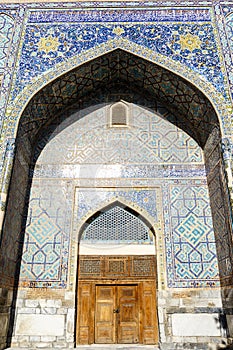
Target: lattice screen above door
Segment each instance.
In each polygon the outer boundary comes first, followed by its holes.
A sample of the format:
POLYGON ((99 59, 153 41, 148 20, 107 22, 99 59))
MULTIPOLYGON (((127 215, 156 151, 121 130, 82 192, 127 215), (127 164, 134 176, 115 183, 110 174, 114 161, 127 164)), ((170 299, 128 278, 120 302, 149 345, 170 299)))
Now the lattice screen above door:
POLYGON ((104 211, 101 211, 95 214, 89 221, 87 225, 82 234, 81 241, 89 242, 91 243, 95 242, 106 243, 123 243, 148 244, 152 244, 154 241, 154 236, 151 228, 139 217, 141 216, 129 208, 125 206, 119 205, 115 205, 104 211))

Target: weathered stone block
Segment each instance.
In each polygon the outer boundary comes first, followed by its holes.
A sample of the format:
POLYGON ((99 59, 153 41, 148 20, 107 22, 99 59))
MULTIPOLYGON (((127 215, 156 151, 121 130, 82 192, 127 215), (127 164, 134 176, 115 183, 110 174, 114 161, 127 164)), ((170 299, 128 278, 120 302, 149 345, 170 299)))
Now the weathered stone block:
POLYGON ((42 342, 33 344, 35 346, 33 347, 40 348, 52 348, 52 343, 45 343, 42 342))
POLYGON ((58 299, 53 299, 55 300, 49 299, 41 299, 39 300, 38 300, 40 305, 42 308, 49 307, 54 307, 58 308, 62 306, 62 300, 58 299))
POLYGON ((25 300, 25 306, 28 307, 34 307, 34 308, 38 306, 39 305, 39 301, 37 300, 32 300, 28 299, 30 300, 25 300))
POLYGON ((64 315, 49 315, 35 314, 31 315, 19 314, 17 318, 15 334, 18 335, 44 336, 63 336, 64 332, 64 315))
POLYGON ((57 310, 57 314, 65 314, 63 315, 67 314, 67 310, 69 309, 63 307, 58 309, 57 310))
POLYGON ((55 307, 46 307, 41 309, 41 314, 47 314, 52 315, 56 314, 57 310, 55 307))
POLYGON ((64 336, 58 336, 57 339, 58 342, 65 342, 66 341, 66 337, 64 336))
POLYGON ((56 341, 56 337, 54 336, 41 336, 41 342, 52 342, 56 341))
POLYGON ((18 310, 18 314, 32 314, 36 313, 36 309, 34 308, 29 308, 25 307, 23 308, 19 308, 18 310))
POLYGON ((45 306, 50 307, 54 307, 58 308, 62 306, 62 301, 58 299, 59 300, 54 299, 56 300, 47 300, 47 305, 45 306))
POLYGON ((6 336, 7 329, 8 325, 8 316, 9 318, 8 314, 0 314, 0 336, 6 336))
POLYGON ((39 336, 30 336, 29 338, 30 342, 40 342, 41 341, 41 337, 39 336))
POLYGON ((66 291, 65 294, 65 300, 69 300, 73 301, 75 296, 74 297, 74 293, 72 292, 66 291))
POLYGON ((23 307, 24 307, 24 302, 26 302, 22 299, 20 299, 18 298, 16 303, 16 307, 20 308, 23 307))
POLYGON ((173 336, 187 337, 208 336, 221 336, 220 328, 220 324, 218 318, 218 314, 176 314, 178 313, 172 315, 172 330, 173 336))
POLYGON ((233 315, 228 315, 226 316, 227 320, 227 323, 230 337, 233 337, 233 315))
POLYGON ((65 342, 63 343, 55 342, 53 345, 54 348, 65 348, 63 349, 67 348, 67 343, 65 342))

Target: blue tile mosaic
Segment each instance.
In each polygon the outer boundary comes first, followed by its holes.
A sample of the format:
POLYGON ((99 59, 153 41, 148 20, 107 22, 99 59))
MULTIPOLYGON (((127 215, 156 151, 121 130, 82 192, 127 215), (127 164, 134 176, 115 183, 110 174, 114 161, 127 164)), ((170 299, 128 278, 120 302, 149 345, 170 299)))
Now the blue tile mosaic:
MULTIPOLYGON (((16 66, 16 55, 20 39, 21 30, 24 19, 25 8, 17 8, 14 5, 13 9, 2 10, 0 16, 0 35, 1 39, 0 50, 0 90, 1 94, 0 105, 0 133, 4 132, 4 128, 2 131, 2 127, 5 114, 5 110, 7 103, 8 96, 10 95, 10 87, 12 82, 13 76, 13 72, 16 66)), ((0 152, 2 147, 2 143, 0 143, 0 152)), ((8 124, 11 124, 10 120, 8 124)))
MULTIPOLYGON (((96 7, 101 6, 97 10, 93 8, 93 2, 71 3, 61 3, 59 12, 55 3, 44 4, 10 5, 0 5, 7 14, 17 10, 21 13, 17 25, 17 30, 20 31, 20 26, 24 19, 24 13, 26 9, 28 25, 24 27, 19 53, 22 49, 22 46, 29 45, 30 52, 30 38, 25 40, 25 31, 30 33, 30 26, 40 27, 51 26, 51 21, 55 19, 62 21, 61 28, 66 26, 65 21, 72 21, 71 26, 77 25, 79 15, 83 21, 82 25, 86 24, 94 33, 96 28, 103 26, 101 36, 95 39, 99 46, 106 41, 106 35, 109 39, 107 50, 117 47, 120 38, 129 40, 129 45, 140 45, 142 53, 145 48, 161 56, 168 67, 170 65, 173 70, 177 63, 193 72, 191 80, 195 81, 195 73, 201 74, 205 82, 209 81, 222 94, 226 97, 227 104, 229 104, 228 90, 224 79, 225 68, 222 62, 221 51, 217 38, 213 12, 212 3, 207 1, 204 8, 200 8, 195 2, 190 2, 190 8, 174 7, 172 1, 161 8, 162 3, 139 2, 96 2, 96 7), (161 31, 161 38, 150 38, 151 30, 161 31), (126 22, 135 20, 135 28, 130 29, 126 22), (207 41, 201 32, 203 28, 208 32, 207 41), (201 50, 193 47, 202 39, 201 50), (112 33, 109 37, 108 27, 112 25, 112 33), (181 27, 177 35, 175 26, 181 27), (184 37, 184 32, 193 35, 184 37), (179 43, 179 36, 183 40, 183 44, 179 43), (164 35, 162 28, 168 28, 164 35), (137 25, 142 27, 142 32, 138 29, 137 25), (126 32, 122 32, 121 26, 126 26, 122 29, 126 32), (169 35, 174 28, 174 34, 169 35), (188 46, 183 47, 185 41, 188 46), (170 64, 172 59, 174 66, 170 64), (151 20, 147 21, 146 16, 151 20), (157 43, 152 43, 153 39, 157 43)), ((25 56, 21 61, 22 67, 16 66, 15 77, 18 76, 14 91, 12 105, 16 105, 15 98, 19 90, 27 85, 27 94, 22 94, 26 100, 21 102, 23 105, 38 87, 31 85, 33 78, 50 71, 49 76, 42 79, 38 86, 44 84, 46 80, 56 77, 56 72, 61 62, 66 63, 70 62, 66 49, 56 52, 47 52, 43 58, 35 43, 31 53, 25 51, 25 56), (29 84, 21 79, 21 74, 25 69, 26 77, 31 80, 29 84), (28 60, 25 65, 37 64, 28 71, 24 64, 24 59, 28 60), (38 59, 44 63, 38 65, 38 59), (39 70, 35 75, 35 66, 39 70), (38 55, 37 60, 33 55, 38 55), (18 86, 19 81, 23 84, 18 86), (51 72, 54 71, 55 77, 51 72)), ((219 105, 221 116, 226 133, 230 133, 227 119, 230 113, 225 113, 223 108, 219 105)), ((71 56, 77 60, 77 64, 81 63, 87 50, 81 39, 82 52, 78 55, 71 52, 71 56)), ((15 133, 15 123, 8 123, 9 138, 15 133)), ((20 106, 18 111, 9 112, 13 121, 22 111, 20 106)), ((50 46, 46 41, 50 35, 48 31, 45 37, 40 39, 45 39, 44 44, 50 46)), ((77 53, 79 48, 74 45, 73 50, 77 53)), ((62 48, 63 41, 61 36, 59 43, 62 48)), ((58 39, 54 33, 50 38, 58 39)), ((89 58, 93 57, 92 53, 88 52, 89 58)), ((10 78, 11 80, 13 70, 11 70, 10 78)), ((210 92, 210 86, 205 90, 210 92)), ((4 94, 3 101, 7 101, 4 94)), ((94 50, 98 46, 92 46, 94 50)), ((200 84, 204 81, 199 79, 200 84)), ((65 33, 69 31, 66 27, 65 33)), ((219 94, 218 100, 222 98, 219 94)), ((1 112, 4 113, 4 107, 1 112)))
POLYGON ((71 211, 72 201, 69 186, 59 183, 55 186, 49 182, 44 182, 42 189, 37 181, 32 187, 32 196, 29 209, 24 242, 24 250, 21 267, 21 286, 32 287, 52 287, 63 288, 67 287, 68 265, 70 239, 71 211))
POLYGON ((71 23, 61 24, 31 24, 27 26, 19 64, 19 69, 17 73, 14 97, 28 84, 30 80, 52 68, 56 65, 70 58, 81 54, 88 50, 111 40, 122 38, 158 53, 185 65, 194 71, 202 75, 220 92, 225 96, 224 79, 215 39, 214 30, 211 22, 194 24, 187 23, 168 23, 164 24, 156 23, 147 23, 127 24, 122 21, 116 24, 110 22, 109 24, 99 23, 83 23, 75 24, 71 23))
POLYGON ((233 96, 233 71, 232 67, 233 63, 233 47, 232 43, 233 33, 233 19, 232 12, 231 12, 233 9, 232 7, 228 7, 227 9, 230 13, 226 13, 226 10, 225 12, 223 7, 223 13, 228 15, 225 19, 224 17, 224 23, 223 23, 225 31, 224 36, 221 36, 221 41, 223 46, 226 53, 224 57, 226 63, 227 69, 227 73, 230 84, 231 95, 232 94, 233 96))
POLYGON ((14 20, 9 16, 4 14, 0 14, 0 32, 2 33, 1 37, 0 48, 0 71, 6 66, 7 62, 7 58, 8 52, 12 37, 14 28, 14 20))

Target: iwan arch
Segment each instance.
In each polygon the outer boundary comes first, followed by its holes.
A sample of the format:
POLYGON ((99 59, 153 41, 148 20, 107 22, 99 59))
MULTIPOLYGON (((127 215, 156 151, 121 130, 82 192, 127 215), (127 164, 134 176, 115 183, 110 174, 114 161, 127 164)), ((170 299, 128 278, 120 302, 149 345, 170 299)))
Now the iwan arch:
MULTIPOLYGON (((205 89, 198 89, 197 81, 189 81, 153 60, 147 60, 124 48, 116 47, 94 58, 83 55, 82 63, 56 77, 55 70, 48 73, 49 78, 37 92, 32 94, 25 107, 23 94, 15 99, 7 112, 16 110, 21 106, 14 151, 11 147, 6 148, 3 176, 4 182, 3 193, 8 194, 2 234, 1 254, 2 300, 6 303, 2 311, 2 345, 27 347, 52 346, 72 347, 76 344, 104 343, 156 344, 173 348, 178 342, 181 347, 188 342, 192 348, 198 343, 207 348, 208 343, 217 343, 230 336, 232 307, 230 296, 232 268, 230 207, 225 164, 230 182, 229 156, 223 163, 222 142, 227 136, 216 112, 224 110, 225 104, 214 105, 214 87, 211 92, 211 102, 205 89), (127 116, 125 123, 111 124, 111 108, 120 103, 124 104, 127 116)), ((34 85, 42 85, 39 79, 34 85)), ((221 100, 216 92, 216 100, 221 100)))

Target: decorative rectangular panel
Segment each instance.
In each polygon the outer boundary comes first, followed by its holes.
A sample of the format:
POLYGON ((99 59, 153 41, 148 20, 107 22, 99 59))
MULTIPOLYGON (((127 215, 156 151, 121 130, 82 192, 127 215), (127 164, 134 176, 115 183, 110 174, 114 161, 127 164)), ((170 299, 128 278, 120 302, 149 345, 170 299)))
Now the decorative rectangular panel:
POLYGON ((147 257, 133 257, 135 258, 131 260, 131 275, 137 277, 151 276, 155 276, 155 257, 149 256, 147 260, 147 257))
POLYGON ((146 278, 151 277, 151 278, 156 276, 156 267, 155 256, 126 256, 128 257, 120 256, 80 256, 79 261, 79 279, 97 279, 104 278, 102 279, 128 278, 146 278))

